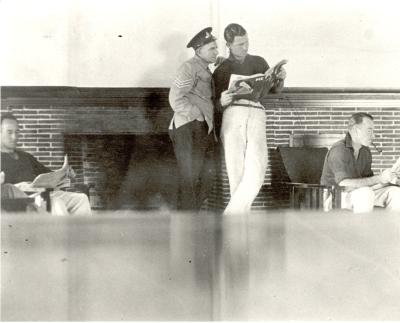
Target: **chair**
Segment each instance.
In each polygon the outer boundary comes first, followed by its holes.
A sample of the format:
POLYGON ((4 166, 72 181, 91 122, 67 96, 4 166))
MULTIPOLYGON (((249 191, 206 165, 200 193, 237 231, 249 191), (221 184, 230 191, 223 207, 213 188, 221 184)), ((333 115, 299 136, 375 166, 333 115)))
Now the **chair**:
POLYGON ((13 185, 8 183, 1 183, 1 209, 8 212, 23 212, 27 210, 34 205, 35 201, 35 197, 27 195, 22 192, 13 185))
MULTIPOLYGON (((35 197, 30 197, 31 192, 24 192, 29 196, 27 197, 18 197, 12 198, 2 197, 1 200, 1 209, 2 209, 9 212, 23 212, 27 210, 29 206, 35 203, 35 197)), ((47 189, 40 193, 41 198, 46 202, 46 211, 49 212, 51 211, 51 203, 50 194, 53 189, 47 189)))
MULTIPOLYGON (((90 183, 91 184, 85 184, 77 183, 76 185, 75 183, 73 190, 67 190, 69 191, 84 193, 89 199, 90 197, 90 189, 94 187, 94 185, 90 183)), ((51 200, 50 195, 53 190, 54 192, 54 188, 47 188, 41 195, 43 199, 46 203, 46 210, 47 212, 51 212, 51 200)), ((71 187, 65 187, 61 190, 66 190, 70 188, 71 187)))
POLYGON ((17 198, 13 199, 7 198, 2 198, 1 201, 1 209, 5 211, 12 212, 23 212, 27 210, 29 204, 30 204, 34 203, 35 199, 33 198, 17 198))
POLYGON ((333 144, 342 139, 343 139, 344 135, 342 134, 289 134, 289 147, 305 147, 303 146, 311 147, 325 147, 330 148, 333 144))
MULTIPOLYGON (((23 198, 5 198, 1 197, 1 208, 6 211, 11 212, 22 212, 26 211, 29 205, 35 202, 35 198, 31 197, 23 198)), ((51 202, 50 193, 55 190, 52 188, 46 188, 40 195, 45 202, 46 206, 46 211, 50 213, 51 211, 51 202)), ((92 184, 76 184, 74 188, 74 192, 81 192, 85 194, 90 198, 90 189, 95 186, 92 184)), ((25 192, 28 194, 29 196, 29 192, 25 192)))
POLYGON ((332 194, 332 208, 340 208, 341 204, 341 188, 334 186, 328 186, 320 185, 320 179, 324 163, 325 157, 328 151, 327 147, 278 147, 277 149, 282 161, 289 180, 283 183, 290 188, 290 204, 292 208, 299 209, 327 209, 324 206, 324 201, 328 194, 332 194))

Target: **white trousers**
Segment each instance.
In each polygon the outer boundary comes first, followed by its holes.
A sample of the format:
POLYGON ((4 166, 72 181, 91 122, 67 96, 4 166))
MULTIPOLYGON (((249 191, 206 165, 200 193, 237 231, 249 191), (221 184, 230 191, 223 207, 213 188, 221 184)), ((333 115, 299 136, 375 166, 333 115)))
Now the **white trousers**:
POLYGON ((371 212, 375 206, 383 207, 390 211, 396 211, 400 212, 400 186, 387 186, 374 190, 369 187, 362 187, 354 190, 350 192, 346 192, 342 194, 342 207, 352 209, 354 213, 362 213, 371 212))
POLYGON ((256 108, 240 106, 233 106, 225 110, 223 114, 221 130, 221 138, 224 148, 226 166, 229 180, 231 198, 223 214, 245 214, 250 211, 252 203, 256 197, 264 181, 267 163, 267 153, 268 155, 265 127, 266 121, 265 110, 256 108))
POLYGON ((51 193, 50 197, 51 199, 51 214, 56 216, 77 215, 91 215, 91 209, 90 205, 89 200, 86 194, 81 193, 69 192, 59 190, 51 193))

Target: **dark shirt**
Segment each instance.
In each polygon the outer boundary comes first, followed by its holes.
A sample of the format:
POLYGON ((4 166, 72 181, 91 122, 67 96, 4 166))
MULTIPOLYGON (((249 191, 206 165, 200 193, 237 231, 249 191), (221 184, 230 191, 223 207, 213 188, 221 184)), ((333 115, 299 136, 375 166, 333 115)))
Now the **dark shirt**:
POLYGON ((264 73, 268 70, 269 66, 265 60, 265 59, 259 56, 250 55, 248 54, 242 63, 236 60, 232 55, 227 59, 221 63, 214 72, 213 76, 215 87, 215 92, 216 108, 221 109, 219 101, 220 101, 221 93, 228 89, 231 74, 235 74, 247 76, 260 73, 264 73))
POLYGON ((5 174, 5 183, 9 183, 13 184, 25 181, 30 182, 34 180, 34 178, 40 174, 52 171, 40 163, 37 159, 30 154, 21 150, 16 150, 15 152, 18 157, 17 159, 13 158, 12 154, 1 152, 1 169, 5 174))
POLYGON ((357 161, 354 156, 354 150, 351 137, 349 133, 347 133, 344 139, 334 144, 329 151, 326 156, 321 178, 321 185, 338 185, 342 180, 367 177, 373 176, 373 171, 371 170, 372 156, 369 148, 365 146, 360 147, 357 161))

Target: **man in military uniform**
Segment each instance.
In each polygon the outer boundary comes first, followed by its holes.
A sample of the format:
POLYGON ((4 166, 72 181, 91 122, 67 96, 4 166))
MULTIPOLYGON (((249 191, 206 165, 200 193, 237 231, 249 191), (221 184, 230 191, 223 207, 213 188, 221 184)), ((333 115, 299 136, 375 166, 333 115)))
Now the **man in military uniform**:
POLYGON ((206 197, 212 183, 213 172, 208 161, 214 145, 213 124, 213 92, 212 75, 207 66, 216 62, 218 51, 215 37, 211 34, 212 28, 207 27, 194 36, 187 45, 187 48, 193 48, 195 52, 194 56, 180 66, 169 93, 169 101, 174 114, 169 127, 169 134, 173 144, 180 174, 180 198, 181 202, 178 208, 182 210, 198 210, 206 197))

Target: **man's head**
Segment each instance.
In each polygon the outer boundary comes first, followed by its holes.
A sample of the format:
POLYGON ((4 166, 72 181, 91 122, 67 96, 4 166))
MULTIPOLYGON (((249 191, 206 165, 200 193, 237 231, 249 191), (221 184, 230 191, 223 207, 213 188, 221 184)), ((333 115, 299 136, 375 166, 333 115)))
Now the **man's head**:
POLYGON ((353 143, 359 144, 365 146, 371 145, 374 135, 374 125, 373 118, 369 113, 360 112, 352 115, 348 123, 348 130, 351 136, 353 143))
POLYGON ((18 144, 19 128, 18 122, 14 115, 10 113, 1 113, 1 152, 14 152, 18 144))
POLYGON ((218 48, 216 43, 216 39, 211 33, 212 29, 213 28, 209 27, 204 29, 194 36, 187 45, 187 48, 193 48, 197 56, 198 56, 209 64, 215 63, 218 55, 218 48))
POLYGON ((249 44, 248 36, 246 31, 241 25, 234 23, 228 25, 225 29, 224 33, 224 37, 227 43, 227 47, 229 48, 231 54, 239 61, 243 61, 246 56, 248 52, 249 44))

